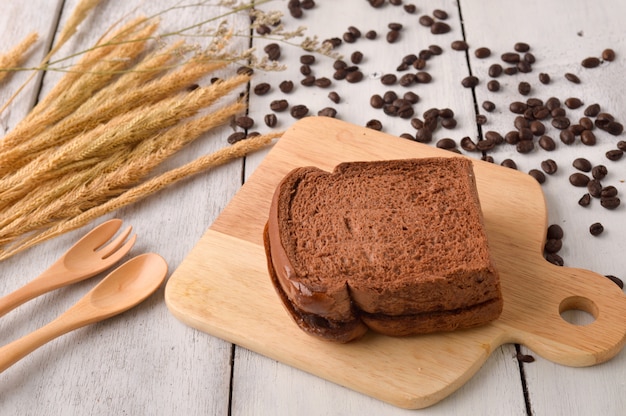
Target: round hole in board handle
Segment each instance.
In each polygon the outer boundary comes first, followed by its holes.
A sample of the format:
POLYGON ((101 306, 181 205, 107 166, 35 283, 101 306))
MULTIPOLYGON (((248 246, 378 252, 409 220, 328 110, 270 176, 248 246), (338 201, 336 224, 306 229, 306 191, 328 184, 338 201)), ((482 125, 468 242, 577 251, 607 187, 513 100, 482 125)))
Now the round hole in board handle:
POLYGON ((594 322, 598 314, 598 306, 591 300, 581 296, 570 296, 562 301, 559 306, 559 312, 562 318, 567 322, 571 324, 584 326, 594 322))

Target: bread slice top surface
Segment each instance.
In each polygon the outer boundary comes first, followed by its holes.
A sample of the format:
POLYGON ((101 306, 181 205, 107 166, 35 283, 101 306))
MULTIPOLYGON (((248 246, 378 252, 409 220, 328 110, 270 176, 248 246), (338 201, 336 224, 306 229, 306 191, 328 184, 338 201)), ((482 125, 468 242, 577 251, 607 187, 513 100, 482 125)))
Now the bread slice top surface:
POLYGON ((297 168, 286 176, 275 191, 269 223, 270 234, 281 241, 271 241, 279 280, 292 302, 305 310, 336 319, 343 319, 352 315, 353 301, 357 308, 368 312, 394 315, 461 308, 499 297, 499 282, 489 254, 471 160, 460 157, 341 163, 331 173, 312 167, 297 168))

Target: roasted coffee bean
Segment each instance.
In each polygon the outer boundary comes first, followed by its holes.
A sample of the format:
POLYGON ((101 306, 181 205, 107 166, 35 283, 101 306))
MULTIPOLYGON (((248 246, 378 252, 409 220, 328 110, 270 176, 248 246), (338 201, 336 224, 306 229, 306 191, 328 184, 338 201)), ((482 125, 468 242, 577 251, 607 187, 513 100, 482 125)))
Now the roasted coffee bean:
POLYGON ((550 113, 550 116, 554 118, 559 117, 564 117, 566 116, 566 112, 564 108, 559 108, 561 107, 553 109, 550 113))
POLYGON ((547 239, 545 244, 544 247, 544 251, 547 253, 552 253, 552 254, 556 253, 560 251, 562 247, 562 240, 560 239, 547 239))
POLYGON ((395 31, 399 31, 403 29, 403 25, 400 23, 396 22, 392 22, 387 25, 387 26, 390 30, 395 31))
POLYGON ((543 107, 544 104, 542 100, 538 98, 531 97, 526 100, 526 103, 528 107, 532 107, 534 108, 539 107, 543 107))
POLYGON ((564 144, 569 145, 573 144, 575 141, 575 136, 573 132, 568 129, 564 129, 560 132, 559 137, 560 139, 564 144))
POLYGON ((329 44, 332 48, 336 48, 340 46, 342 43, 343 42, 341 38, 335 37, 324 40, 322 43, 325 44, 329 44))
POLYGON ((380 121, 376 119, 372 119, 367 122, 365 127, 378 131, 381 131, 383 127, 381 122, 380 121))
POLYGON ((516 66, 511 66, 513 67, 508 67, 503 70, 503 73, 507 75, 514 75, 518 73, 518 70, 516 66))
POLYGON ((499 91, 500 87, 500 83, 496 80, 490 80, 487 84, 488 91, 495 92, 499 91))
POLYGON ((423 120, 422 120, 418 118, 412 118, 410 122, 411 126, 417 130, 423 128, 424 126, 423 120))
POLYGON ((438 140, 436 144, 436 147, 448 150, 456 148, 457 144, 456 143, 453 139, 449 138, 445 138, 438 140))
POLYGON ((496 108, 495 104, 491 101, 490 101, 487 100, 482 103, 482 107, 485 111, 490 112, 492 112, 496 108))
POLYGON ((396 116, 398 112, 398 107, 394 106, 395 105, 388 104, 383 107, 383 111, 386 115, 391 116, 396 116))
POLYGON ((581 138, 581 142, 586 145, 588 146, 592 146, 596 144, 596 137, 594 133, 590 130, 583 130, 580 136, 581 138))
POLYGON ((271 33, 271 29, 268 25, 264 24, 260 24, 256 29, 257 34, 261 35, 262 36, 271 33))
POLYGON ((615 55, 616 55, 613 49, 607 48, 602 53, 602 59, 609 62, 613 61, 615 59, 615 55))
POLYGON ((547 234, 546 232, 547 239, 553 239, 562 240, 564 236, 564 234, 563 230, 561 226, 557 224, 551 224, 547 229, 547 234))
POLYGON ((476 49, 474 53, 476 57, 480 59, 484 59, 490 56, 491 55, 491 51, 489 48, 485 47, 480 47, 476 49))
POLYGON ((412 106, 410 104, 406 104, 398 108, 397 115, 402 118, 405 119, 411 118, 414 114, 414 110, 412 106))
POLYGON ((363 53, 359 51, 356 51, 352 53, 350 58, 352 63, 355 64, 359 64, 362 62, 363 58, 363 53))
POLYGON ((517 164, 511 159, 505 159, 501 162, 501 166, 517 170, 517 164))
POLYGON ((476 122, 478 125, 482 125, 486 124, 487 120, 487 118, 485 115, 481 114, 477 114, 476 117, 476 122))
POLYGON ((529 54, 526 54, 524 60, 520 60, 516 65, 517 70, 521 73, 528 73, 532 71, 532 68, 531 63, 529 63, 526 59, 527 56, 533 56, 529 54))
POLYGON ((443 118, 440 123, 442 127, 443 127, 447 129, 452 129, 456 127, 457 125, 457 121, 453 118, 443 118))
POLYGON ((564 261, 562 257, 555 253, 547 253, 545 256, 546 260, 552 264, 559 266, 564 266, 564 261))
POLYGON ((308 107, 304 105, 294 105, 290 110, 290 112, 291 116, 297 119, 300 119, 308 115, 309 111, 308 107))
POLYGON ((541 184, 545 183, 546 179, 546 178, 545 174, 541 171, 537 169, 532 169, 529 171, 529 175, 536 179, 538 183, 539 182, 541 184))
POLYGON ((486 137, 481 140, 479 140, 476 144, 477 149, 481 151, 487 151, 491 150, 495 147, 497 143, 494 139, 489 137, 486 137))
POLYGON ((595 222, 589 226, 589 233, 594 236, 596 236, 600 235, 604 231, 604 227, 601 223, 597 222, 595 222))
POLYGON ((433 55, 438 56, 442 54, 443 53, 443 49, 440 46, 436 45, 429 45, 428 49, 432 54, 433 55))
POLYGON ((322 78, 317 78, 315 81, 315 85, 321 88, 327 88, 331 86, 332 85, 332 81, 329 79, 325 77, 320 77, 322 78))
POLYGON ((545 73, 540 73, 538 79, 539 77, 539 81, 543 84, 546 85, 550 83, 550 78, 549 74, 545 73))
POLYGON ((403 133, 398 137, 410 140, 415 141, 415 137, 412 134, 408 133, 403 133))
POLYGON ((277 118, 275 114, 271 113, 264 115, 264 121, 266 125, 267 126, 271 128, 275 127, 277 124, 277 118))
POLYGON ((383 85, 387 85, 387 86, 395 84, 397 80, 397 76, 394 74, 389 73, 384 75, 380 78, 383 85))
POLYGON ((599 180, 595 179, 591 179, 587 184, 587 188, 589 195, 595 198, 599 198, 601 195, 602 189, 602 185, 599 180))
POLYGON ((370 101, 370 105, 374 108, 378 109, 383 108, 383 107, 385 103, 382 97, 379 94, 375 94, 371 96, 370 101))
POLYGON ((303 10, 299 4, 296 5, 294 2, 294 6, 291 6, 288 8, 291 16, 297 19, 301 18, 302 17, 304 13, 303 10))
POLYGON ((531 85, 527 82, 523 81, 518 84, 518 92, 523 95, 527 95, 529 94, 531 90, 531 85))
POLYGON ((461 139, 460 144, 463 150, 470 152, 478 150, 476 144, 470 137, 466 136, 461 139))
POLYGON ((586 117, 581 117, 579 121, 579 123, 583 128, 587 130, 591 130, 594 128, 594 124, 592 120, 590 118, 586 117))
POLYGON ((532 108, 532 113, 533 117, 537 120, 542 120, 546 119, 550 115, 550 111, 544 106, 538 106, 532 108))
POLYGON ((428 27, 432 26, 435 22, 435 21, 431 16, 425 15, 421 15, 418 21, 422 26, 428 27))
POLYGON ((333 69, 337 70, 344 69, 348 67, 348 64, 344 61, 340 59, 338 59, 334 61, 333 65, 333 69))
POLYGON ((605 277, 614 282, 620 289, 624 289, 624 282, 619 278, 615 276, 611 275, 605 275, 605 277))
POLYGON ((520 56, 518 53, 510 52, 506 52, 508 53, 503 53, 501 56, 501 60, 507 63, 516 63, 520 61, 520 56))
POLYGON ((270 107, 273 111, 277 112, 281 112, 286 110, 287 109, 289 105, 287 101, 288 100, 280 99, 279 100, 275 100, 270 103, 270 107))
POLYGON ((270 43, 264 47, 264 50, 271 61, 277 61, 281 56, 281 49, 279 44, 277 43, 270 43))
POLYGON ((247 135, 243 132, 234 132, 227 138, 227 142, 230 144, 233 144, 245 139, 246 139, 247 135))
POLYGON ((309 54, 305 54, 300 56, 300 63, 304 65, 311 65, 315 63, 316 59, 317 58, 313 55, 309 54))
POLYGON ((570 126, 570 122, 569 118, 562 116, 558 116, 560 117, 554 117, 551 122, 552 126, 558 129, 562 130, 566 129, 570 126))
POLYGON ((356 39, 360 38, 361 36, 362 35, 360 30, 354 26, 349 26, 347 29, 347 31, 351 33, 355 38, 356 39))
POLYGON ((419 129, 418 130, 417 128, 415 138, 416 136, 416 141, 420 142, 421 143, 430 143, 432 140, 432 131, 428 128, 424 127, 419 129))
POLYGON ((538 136, 542 136, 545 132, 545 126, 541 121, 535 120, 530 123, 530 129, 533 135, 538 136))
POLYGON ((340 101, 340 97, 338 93, 334 91, 331 91, 328 95, 328 97, 331 101, 335 103, 339 103, 340 101))
POLYGON ((617 196, 618 192, 617 188, 614 186, 610 185, 601 189, 600 196, 604 198, 617 196))
POLYGON ((460 51, 464 51, 468 50, 469 46, 466 41, 462 40, 456 40, 451 43, 451 47, 453 50, 460 51))
POLYGON ((600 202, 602 207, 606 208, 611 210, 617 208, 620 204, 620 199, 617 197, 601 197, 600 202))
POLYGON ((564 76, 567 80, 571 82, 576 84, 580 84, 580 78, 574 74, 570 73, 566 73, 564 76))
POLYGON ((589 205, 591 201, 591 197, 589 193, 586 193, 579 199, 578 204, 581 206, 585 207, 589 205))
POLYGON ((594 179, 601 180, 607 176, 608 171, 605 165, 596 165, 591 169, 591 173, 594 179))
POLYGON ((583 104, 583 102, 578 98, 572 97, 565 99, 564 104, 570 109, 575 109, 580 108, 583 104))
POLYGON ((532 152, 534 149, 534 142, 531 140, 520 140, 516 145, 516 149, 518 153, 525 154, 532 152))
POLYGON ((421 60, 422 59, 426 61, 429 60, 432 56, 433 55, 430 50, 427 49, 423 49, 419 51, 418 56, 421 60))
POLYGON ((438 120, 437 118, 426 117, 424 120, 424 127, 432 132, 437 128, 438 120))
POLYGON ((271 88, 270 84, 263 82, 265 83, 260 83, 255 86, 254 88, 254 92, 255 94, 260 96, 264 95, 269 92, 271 88))
POLYGON ((395 101, 398 97, 396 93, 393 91, 386 91, 383 96, 383 100, 386 104, 390 104, 395 101))
POLYGON ((254 72, 255 71, 251 68, 247 66, 241 66, 237 68, 236 73, 239 75, 252 75, 254 72))
POLYGON ((335 116, 336 118, 337 110, 331 107, 326 107, 318 111, 318 116, 322 116, 334 118, 335 116))
POLYGON ((541 162, 541 167, 544 172, 550 175, 551 175, 557 172, 558 168, 558 166, 556 162, 552 159, 548 159, 541 162))
POLYGON ((590 179, 588 176, 582 173, 577 172, 572 174, 569 177, 569 181, 573 186, 580 187, 586 187, 590 179))
POLYGON ((412 66, 417 70, 421 70, 425 68, 426 66, 426 60, 421 58, 419 58, 413 62, 412 66))
POLYGON ((618 122, 614 121, 609 121, 605 128, 603 129, 606 131, 610 134, 615 136, 620 135, 623 131, 624 129, 622 124, 618 122))
POLYGON ((348 73, 345 69, 338 69, 340 70, 336 70, 333 74, 333 78, 336 80, 341 80, 345 79, 348 73))
POLYGON ((624 152, 622 150, 618 149, 614 149, 607 151, 605 154, 606 158, 612 161, 616 161, 622 158, 624 152))
POLYGON ((561 107, 561 103, 559 99, 555 97, 550 97, 545 103, 546 108, 551 111, 552 111, 561 107))
POLYGON ((412 104, 415 104, 419 102, 419 96, 415 93, 411 91, 407 91, 403 96, 404 99, 412 104))
POLYGON ((556 149, 556 144, 554 140, 550 136, 546 135, 542 135, 539 139, 538 141, 538 145, 543 149, 547 151, 552 151, 556 149))
POLYGON ((386 41, 389 43, 394 43, 398 41, 400 36, 400 31, 398 30, 391 30, 387 33, 386 37, 386 41))
POLYGON ((433 12, 433 16, 437 18, 437 19, 446 20, 448 17, 448 13, 440 9, 435 9, 433 12))
POLYGON ((495 131, 487 131, 484 135, 485 139, 492 141, 497 145, 502 143, 505 141, 504 140, 503 136, 499 133, 495 131))
POLYGON ((429 83, 432 81, 432 77, 430 74, 430 73, 424 71, 420 71, 415 74, 416 81, 419 83, 429 83))
POLYGON ((519 132, 518 130, 514 130, 507 132, 504 137, 504 141, 509 144, 513 145, 518 143, 520 141, 519 132))
POLYGON ((617 142, 617 147, 619 150, 626 151, 626 141, 622 140, 621 140, 617 142))
POLYGON ((530 45, 524 42, 516 42, 514 46, 514 50, 517 52, 528 52, 530 49, 530 45))
POLYGON ((293 82, 289 80, 285 80, 280 83, 279 86, 280 91, 284 93, 288 93, 292 92, 294 87, 294 83, 293 82))
POLYGON ((311 86, 315 85, 316 81, 316 80, 315 76, 311 75, 308 75, 303 78, 300 83, 304 86, 311 86))
POLYGON ((356 83, 361 82, 364 76, 363 73, 359 70, 355 70, 357 71, 350 72, 347 74, 345 79, 350 83, 356 83))
POLYGON ((594 68, 599 66, 601 62, 599 61, 601 60, 596 57, 589 57, 582 60, 581 65, 586 68, 594 68))
POLYGON ((509 105, 509 109, 512 113, 519 114, 523 114, 526 109, 528 108, 527 104, 519 101, 514 101, 509 105))
POLYGON ((577 158, 572 162, 572 166, 577 169, 583 172, 590 172, 592 169, 592 165, 590 161, 588 159, 580 157, 581 158, 577 158))
POLYGON ((502 66, 500 64, 496 63, 490 66, 488 70, 488 73, 490 77, 495 78, 499 77, 502 74, 503 70, 502 66))
POLYGON ((523 127, 525 128, 521 128, 518 130, 519 136, 520 141, 532 141, 534 136, 530 128, 523 127))
POLYGON ((245 129, 249 129, 254 125, 254 121, 251 117, 247 116, 240 116, 235 119, 235 124, 239 127, 245 129))
POLYGON ((369 31, 365 33, 365 38, 369 40, 375 40, 377 37, 377 32, 374 30, 369 30, 369 31))
POLYGON ((306 10, 311 9, 314 7, 315 7, 315 1, 313 0, 302 0, 300 3, 301 7, 306 10))
POLYGON ((468 76, 464 78, 461 83, 462 83, 463 87, 468 88, 472 88, 477 86, 479 82, 479 80, 477 77, 473 76, 468 76))
POLYGON ((430 30, 432 34, 444 34, 450 32, 451 28, 447 23, 439 21, 435 21, 430 27, 430 30))
POLYGON ((567 128, 576 136, 577 136, 581 135, 584 130, 585 130, 584 127, 579 124, 572 124, 567 128))
POLYGON ((357 38, 355 37, 353 33, 349 32, 344 32, 342 36, 342 40, 347 43, 352 43, 356 42, 357 38))
POLYGON ((416 12, 417 11, 417 7, 413 4, 406 4, 402 6, 406 13, 412 14, 416 12))
POLYGON ((584 111, 584 115, 588 117, 595 117, 599 114, 601 109, 599 104, 595 103, 588 106, 584 111))

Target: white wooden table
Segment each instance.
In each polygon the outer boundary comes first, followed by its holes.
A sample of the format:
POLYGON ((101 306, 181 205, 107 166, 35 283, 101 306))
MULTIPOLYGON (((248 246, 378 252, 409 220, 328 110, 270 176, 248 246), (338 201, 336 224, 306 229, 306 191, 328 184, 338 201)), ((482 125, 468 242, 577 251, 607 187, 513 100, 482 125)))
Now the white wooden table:
MULTIPOLYGON (((608 363, 588 368, 566 368, 537 357, 533 363, 519 363, 515 345, 507 345, 495 351, 480 371, 460 390, 436 405, 416 412, 400 409, 336 385, 185 326, 167 311, 162 289, 139 307, 105 322, 78 330, 46 345, 0 375, 0 414, 7 415, 120 415, 228 415, 398 415, 402 414, 461 415, 621 415, 626 407, 626 355, 623 351, 608 363)), ((454 109, 457 126, 453 130, 437 129, 432 144, 442 138, 479 137, 475 111, 488 116, 481 133, 492 130, 503 134, 513 129, 514 115, 508 109, 509 102, 529 98, 580 97, 587 105, 596 102, 622 122, 626 121, 626 85, 624 81, 626 49, 623 26, 626 6, 618 0, 589 1, 446 1, 403 0, 418 7, 415 15, 389 3, 377 10, 362 0, 321 0, 298 21, 288 14, 286 0, 277 0, 261 6, 267 10, 282 10, 286 29, 306 25, 307 33, 323 39, 342 36, 349 26, 379 32, 376 40, 361 39, 336 49, 348 59, 353 51, 360 50, 366 56, 360 66, 366 78, 355 84, 335 80, 329 89, 301 86, 300 49, 283 44, 281 62, 288 68, 280 72, 256 72, 250 87, 268 81, 273 90, 265 96, 250 95, 249 115, 257 121, 252 130, 269 131, 262 121, 272 100, 285 97, 291 105, 306 104, 312 116, 328 105, 337 109, 337 118, 364 126, 371 118, 381 120, 384 131, 392 134, 415 133, 408 119, 388 116, 368 104, 371 94, 409 90, 398 85, 384 86, 379 76, 394 72, 404 56, 438 44, 444 51, 426 63, 433 82, 410 87, 421 97, 415 109, 418 116, 431 107, 454 109), (501 92, 487 91, 488 67, 518 42, 527 42, 536 58, 532 72, 500 76, 501 92), (450 33, 435 35, 417 22, 420 15, 432 15, 435 8, 447 11, 450 33), (599 56, 605 48, 614 48, 617 58, 594 69, 583 68, 580 61, 589 56, 599 56), (390 21, 404 24, 398 43, 390 44, 384 39, 390 21), (474 91, 461 87, 461 80, 471 73, 481 79, 474 91), (281 80, 294 80, 295 90, 286 96, 277 89, 281 80), (452 50, 451 42, 465 38, 470 48, 468 53, 452 50), (489 46, 493 55, 484 61, 475 57, 474 49, 489 46), (529 81, 533 89, 526 98, 516 91, 519 81, 529 81), (480 107, 485 99, 495 102, 496 110, 489 114, 480 107), (539 72, 550 73, 553 81, 547 86, 538 82, 539 72), (582 84, 573 84, 562 77, 567 72, 579 75, 582 84), (332 103, 326 95, 334 90, 342 97, 339 104, 332 103)), ((608 161, 603 154, 625 138, 597 130, 598 145, 563 145, 553 127, 548 127, 559 148, 550 153, 540 149, 523 155, 506 144, 489 153, 497 164, 511 157, 522 171, 539 168, 541 161, 552 157, 560 169, 544 183, 550 223, 558 223, 565 231, 564 246, 560 253, 566 264, 626 278, 624 206, 609 211, 596 203, 585 209, 576 204, 583 191, 568 184, 573 158, 586 157, 594 164, 606 164, 610 173, 605 182, 617 187, 621 196, 626 193, 626 160, 608 161), (606 232, 593 238, 587 229, 592 222, 603 222, 606 232)), ((164 256, 173 272, 265 155, 260 152, 174 186, 148 199, 109 215, 132 225, 140 238, 132 254, 153 251, 164 256)), ((170 8, 161 18, 163 31, 174 31, 226 11, 217 7, 171 8, 194 2, 162 0, 104 1, 86 20, 75 37, 59 53, 59 57, 88 48, 112 23, 136 14, 151 15, 170 8)), ((42 37, 27 65, 35 65, 46 52, 52 38, 74 8, 77 0, 6 0, 0 17, 0 51, 6 51, 33 30, 42 37)), ((5 344, 41 326, 60 314, 96 283, 93 279, 35 299, 0 320, 0 343, 5 344)), ((8 293, 38 275, 87 230, 102 220, 33 248, 0 264, 0 294, 8 293)), ((51 71, 33 81, 0 119, 4 132, 11 129, 62 75, 51 71)), ((177 156, 172 166, 225 146, 232 129, 227 126, 212 133, 177 156)), ((29 74, 20 72, 0 87, 0 102, 4 102, 29 74)), ((320 56, 312 67, 316 77, 333 77, 332 59, 320 56)), ((277 128, 286 128, 296 120, 286 113, 279 114, 277 128)), ((241 29, 249 23, 244 17, 230 17, 230 23, 241 29)), ((260 51, 270 41, 254 37, 252 43, 260 51)), ((581 117, 583 108, 571 111, 572 117, 581 117)), ((246 46, 248 40, 239 37, 233 41, 246 46)), ((520 353, 534 354, 521 346, 520 353)))

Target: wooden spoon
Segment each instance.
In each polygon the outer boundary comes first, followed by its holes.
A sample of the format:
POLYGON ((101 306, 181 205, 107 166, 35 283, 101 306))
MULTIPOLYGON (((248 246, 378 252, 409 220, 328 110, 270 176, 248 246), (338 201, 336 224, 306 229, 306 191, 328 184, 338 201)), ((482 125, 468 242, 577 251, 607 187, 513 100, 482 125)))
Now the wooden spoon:
POLYGON ((162 283, 167 273, 167 264, 161 256, 151 253, 146 253, 133 258, 120 266, 108 275, 97 285, 73 306, 53 321, 33 332, 5 346, 0 349, 0 373, 28 354, 48 342, 64 334, 76 329, 111 317, 127 310, 139 304, 155 291, 162 283))

